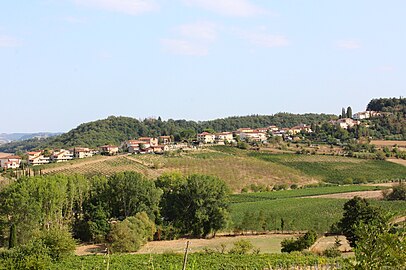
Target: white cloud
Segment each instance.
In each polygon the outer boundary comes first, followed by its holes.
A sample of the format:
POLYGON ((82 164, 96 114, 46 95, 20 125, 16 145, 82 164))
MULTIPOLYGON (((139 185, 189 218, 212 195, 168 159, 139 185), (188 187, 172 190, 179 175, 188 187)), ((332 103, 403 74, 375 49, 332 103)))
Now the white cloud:
POLYGON ((361 48, 362 47, 360 42, 355 40, 342 40, 337 42, 337 46, 342 49, 348 50, 352 50, 361 48))
POLYGON ((228 16, 232 16, 247 17, 257 15, 265 12, 264 10, 258 7, 251 3, 247 0, 183 0, 187 5, 199 7, 204 9, 224 15, 228 16))
POLYGON ((159 7, 157 3, 153 0, 72 0, 77 4, 89 7, 93 7, 107 10, 117 12, 123 13, 131 15, 136 15, 147 12, 157 10, 159 7))
POLYGON ((85 22, 86 20, 83 18, 81 18, 73 16, 65 16, 67 17, 63 17, 62 20, 69 23, 74 24, 80 24, 85 22))
POLYGON ((176 38, 162 39, 160 44, 163 46, 164 50, 170 53, 182 55, 197 56, 201 56, 208 55, 210 45, 216 40, 217 36, 217 25, 213 23, 207 22, 195 22, 197 23, 185 24, 181 25, 175 28, 174 31, 177 37, 176 38))
POLYGON ((161 43, 164 48, 164 50, 170 53, 175 54, 183 55, 198 56, 203 56, 208 54, 208 47, 196 41, 192 41, 183 39, 163 39, 162 38, 161 43))
POLYGON ((17 47, 21 45, 21 41, 15 38, 9 36, 1 35, 0 36, 0 47, 17 47))
POLYGON ((274 35, 260 31, 238 31, 237 29, 237 35, 253 44, 258 46, 270 48, 277 47, 284 47, 289 45, 290 43, 287 37, 286 37, 282 35, 274 35))
POLYGON ((185 37, 210 41, 214 41, 216 39, 217 35, 217 28, 216 24, 208 22, 196 22, 198 23, 180 25, 176 30, 180 35, 185 37))

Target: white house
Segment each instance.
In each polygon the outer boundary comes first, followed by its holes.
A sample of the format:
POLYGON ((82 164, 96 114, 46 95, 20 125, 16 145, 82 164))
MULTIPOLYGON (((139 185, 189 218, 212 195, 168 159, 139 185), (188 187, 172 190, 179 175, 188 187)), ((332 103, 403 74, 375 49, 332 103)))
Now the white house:
POLYGON ((58 163, 60 162, 64 162, 72 160, 74 156, 69 150, 61 149, 58 151, 54 152, 52 156, 51 155, 51 160, 58 163))
POLYGON ((362 112, 358 112, 354 114, 353 113, 353 118, 357 120, 359 120, 368 119, 372 117, 380 115, 379 114, 379 113, 375 111, 364 111, 362 112))
POLYGON ((234 141, 233 135, 232 132, 220 132, 222 133, 217 133, 215 134, 215 138, 216 142, 227 142, 229 143, 234 141))
POLYGON ((93 155, 93 151, 91 149, 87 148, 75 147, 73 150, 73 154, 75 158, 79 158, 80 159, 90 157, 94 156, 93 155))
POLYGON ((204 133, 201 133, 197 135, 197 139, 199 142, 206 143, 214 143, 215 141, 216 135, 211 133, 206 132, 202 132, 204 133))
POLYGON ((12 156, 7 156, 0 158, 0 167, 1 167, 5 169, 16 169, 20 167, 21 159, 21 157, 14 155, 10 155, 12 156))

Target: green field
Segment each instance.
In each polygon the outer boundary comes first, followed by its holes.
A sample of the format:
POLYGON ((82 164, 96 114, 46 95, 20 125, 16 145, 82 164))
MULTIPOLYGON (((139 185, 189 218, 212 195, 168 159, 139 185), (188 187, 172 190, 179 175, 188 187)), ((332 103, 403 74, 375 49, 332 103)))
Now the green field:
MULTIPOLYGON (((343 259, 330 259, 313 255, 281 254, 272 254, 268 255, 260 254, 235 255, 229 254, 214 254, 196 253, 188 255, 188 260, 187 269, 195 270, 218 269, 239 269, 243 270, 266 269, 270 267, 282 267, 326 265, 337 266, 343 263, 343 259)), ((95 256, 70 257, 60 262, 53 265, 51 269, 62 269, 66 270, 81 269, 109 269, 113 270, 142 269, 156 269, 173 270, 182 268, 183 256, 175 254, 163 254, 159 255, 123 255, 101 256, 93 255, 95 256), (106 267, 109 263, 109 268, 106 267)))
MULTIPOLYGON (((239 194, 232 195, 231 200, 231 217, 233 221, 232 228, 239 228, 255 230, 261 214, 266 221, 266 230, 281 230, 281 219, 284 219, 284 230, 289 231, 304 231, 313 229, 320 233, 326 232, 332 224, 336 222, 342 217, 343 211, 343 206, 347 199, 320 198, 306 198, 306 196, 329 194, 357 191, 379 190, 380 187, 354 185, 352 186, 341 186, 323 187, 294 190, 257 193, 239 194), (252 224, 246 224, 247 220, 254 220, 252 224)), ((390 201, 370 200, 371 205, 377 206, 398 216, 402 216, 406 215, 406 201, 390 201)))
POLYGON ((360 191, 369 191, 386 189, 386 187, 375 186, 357 185, 348 185, 344 186, 331 186, 321 187, 307 188, 292 190, 287 190, 267 192, 245 193, 239 194, 235 194, 231 195, 231 203, 251 202, 289 198, 302 197, 320 195, 342 193, 360 191))
POLYGON ((406 179, 406 166, 404 166, 390 162, 381 160, 368 160, 344 157, 336 156, 310 155, 280 154, 271 154, 260 152, 251 152, 249 156, 275 164, 279 164, 301 172, 306 176, 313 177, 326 182, 337 183, 341 183, 346 181, 361 182, 379 182, 400 179, 406 179))

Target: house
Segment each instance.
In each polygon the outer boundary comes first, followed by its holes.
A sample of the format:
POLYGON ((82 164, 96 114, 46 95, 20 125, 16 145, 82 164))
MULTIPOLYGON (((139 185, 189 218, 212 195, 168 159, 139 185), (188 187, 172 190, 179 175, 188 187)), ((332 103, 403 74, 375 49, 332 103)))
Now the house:
POLYGON ((255 130, 262 133, 267 133, 269 129, 270 128, 259 128, 255 130))
POLYGON ((273 125, 272 125, 268 127, 268 130, 272 131, 270 132, 275 132, 279 131, 279 128, 277 126, 273 125))
POLYGON ((225 142, 230 143, 234 141, 233 135, 232 132, 222 132, 220 133, 216 133, 215 136, 215 140, 218 144, 220 142, 225 142))
POLYGON ((155 154, 161 154, 167 151, 169 151, 169 146, 167 145, 158 145, 156 146, 151 146, 152 149, 155 154))
POLYGON ((118 153, 119 149, 119 147, 118 146, 110 145, 105 145, 100 147, 101 154, 108 155, 116 155, 118 153))
POLYGON ((211 133, 205 132, 198 134, 197 137, 198 142, 205 143, 205 144, 210 143, 214 143, 215 141, 216 135, 211 133))
POLYGON ((251 132, 241 132, 239 135, 240 139, 243 140, 250 141, 263 142, 267 140, 267 138, 266 133, 258 131, 259 130, 254 130, 251 132))
POLYGON ((344 129, 352 128, 353 126, 361 124, 360 123, 360 121, 351 119, 352 118, 343 118, 336 121, 329 121, 333 124, 335 124, 339 126, 344 129))
POLYGON ((42 151, 35 151, 31 152, 27 152, 28 158, 28 164, 33 166, 46 164, 50 163, 51 160, 50 157, 46 157, 44 156, 42 151))
POLYGON ((58 162, 56 163, 63 162, 69 161, 73 159, 74 155, 71 151, 63 149, 58 150, 60 151, 56 151, 52 154, 51 159, 54 162, 58 162))
POLYGON ((73 152, 74 157, 77 158, 81 159, 83 158, 92 157, 93 155, 93 151, 91 149, 87 148, 75 147, 72 152, 73 152))
POLYGON ((144 144, 148 144, 152 146, 157 146, 158 144, 158 140, 157 138, 145 137, 142 137, 138 138, 138 140, 143 142, 144 144))
POLYGON ((354 114, 353 115, 353 119, 358 120, 368 119, 372 117, 378 116, 379 114, 378 112, 374 111, 364 111, 362 112, 358 112, 354 114))
POLYGON ((2 167, 4 169, 16 169, 20 167, 21 159, 21 157, 14 155, 9 155, 11 156, 7 156, 0 158, 0 167, 2 167))
POLYGON ((297 126, 295 126, 289 129, 290 130, 290 134, 295 135, 303 131, 303 132, 307 133, 311 133, 312 132, 311 127, 305 124, 301 124, 297 126))
POLYGON ((126 141, 121 144, 121 148, 125 151, 131 153, 139 153, 140 149, 140 145, 144 144, 144 142, 139 140, 130 140, 126 141))
POLYGON ((171 144, 172 143, 172 139, 171 136, 159 136, 158 140, 160 144, 167 145, 167 144, 171 144))

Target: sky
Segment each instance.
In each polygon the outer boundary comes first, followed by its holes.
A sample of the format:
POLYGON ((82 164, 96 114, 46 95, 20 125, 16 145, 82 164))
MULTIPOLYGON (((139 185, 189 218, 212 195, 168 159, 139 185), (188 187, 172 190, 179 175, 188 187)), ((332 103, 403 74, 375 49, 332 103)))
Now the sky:
POLYGON ((105 118, 111 115, 133 117, 138 119, 159 116, 163 119, 183 119, 199 121, 238 115, 273 114, 280 112, 305 113, 340 113, 342 107, 351 106, 354 112, 364 110, 370 99, 380 97, 397 97, 406 95, 406 0, 328 0, 130 0, 14 0, 0 2, 0 133, 49 131, 54 132, 65 132, 82 123, 105 118))

